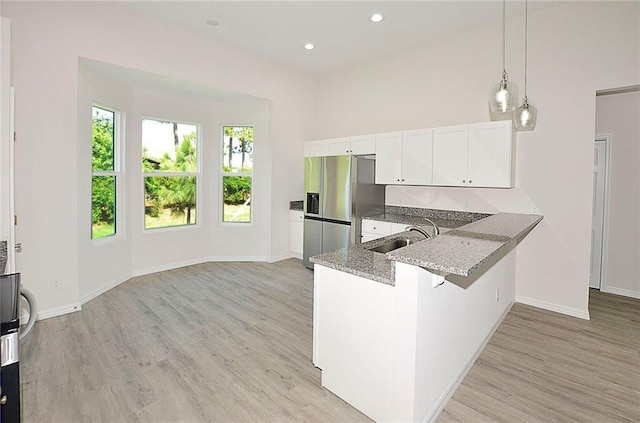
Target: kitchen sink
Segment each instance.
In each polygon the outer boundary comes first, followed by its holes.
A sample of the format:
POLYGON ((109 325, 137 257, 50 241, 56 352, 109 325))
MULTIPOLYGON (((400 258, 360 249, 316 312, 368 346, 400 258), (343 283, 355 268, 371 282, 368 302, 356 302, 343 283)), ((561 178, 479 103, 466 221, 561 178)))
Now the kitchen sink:
POLYGON ((407 246, 414 242, 414 241, 407 239, 400 238, 402 239, 396 239, 377 246, 376 247, 368 248, 371 251, 382 253, 387 253, 394 250, 407 246))

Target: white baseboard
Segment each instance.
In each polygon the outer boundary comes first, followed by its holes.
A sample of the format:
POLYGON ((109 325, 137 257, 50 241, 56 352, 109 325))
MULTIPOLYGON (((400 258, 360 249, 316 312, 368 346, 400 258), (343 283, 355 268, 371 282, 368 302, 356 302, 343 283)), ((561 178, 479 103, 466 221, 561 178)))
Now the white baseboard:
POLYGON ((494 334, 513 306, 514 302, 512 301, 505 309, 492 328, 483 339, 465 365, 460 371, 455 379, 438 401, 431 413, 425 418, 424 422, 427 423, 435 422, 447 404, 463 381, 466 376, 471 369, 482 352, 494 334))
POLYGON ((267 262, 272 263, 293 257, 295 255, 289 254, 285 254, 277 257, 268 258, 264 256, 232 256, 206 257, 152 267, 134 270, 131 274, 122 275, 114 280, 105 284, 81 297, 80 302, 46 310, 38 311, 37 321, 82 310, 80 306, 113 288, 127 281, 133 277, 146 275, 150 274, 208 262, 267 262))
POLYGON ((207 259, 208 262, 236 262, 234 261, 241 262, 269 262, 269 258, 265 256, 214 256, 207 259))
POLYGON ((132 275, 133 277, 146 275, 163 271, 176 269, 178 268, 204 263, 212 260, 208 257, 203 257, 201 258, 193 259, 180 262, 177 262, 151 267, 133 270, 132 275))
POLYGON ((273 263, 292 258, 300 258, 302 257, 298 255, 290 252, 290 253, 283 254, 275 256, 272 256, 269 261, 269 263, 273 263))
POLYGON ((518 295, 516 295, 516 302, 547 310, 579 318, 586 320, 590 320, 590 316, 588 310, 581 310, 543 301, 518 295))
POLYGON ((626 289, 607 286, 604 290, 601 290, 604 292, 617 295, 639 299, 640 299, 640 292, 626 289))
POLYGON ((81 303, 73 303, 67 305, 53 308, 46 310, 39 310, 37 314, 37 320, 42 320, 74 312, 81 311, 81 303))
POLYGON ((84 304, 102 294, 124 282, 132 278, 132 274, 127 274, 119 277, 112 281, 107 283, 85 295, 80 298, 80 303, 84 304))

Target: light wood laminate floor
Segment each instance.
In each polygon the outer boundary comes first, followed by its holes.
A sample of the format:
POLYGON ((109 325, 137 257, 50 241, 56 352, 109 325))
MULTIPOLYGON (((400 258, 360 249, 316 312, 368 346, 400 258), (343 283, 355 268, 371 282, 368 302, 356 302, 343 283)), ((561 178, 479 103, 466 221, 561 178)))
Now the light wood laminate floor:
MULTIPOLYGON (((311 364, 313 273, 302 266, 300 261, 293 259, 275 263, 208 263, 134 278, 84 305, 81 312, 40 321, 21 347, 24 422, 125 422, 290 421, 327 422, 370 421, 366 417, 327 390, 320 387, 320 372, 311 364)), ((640 421, 640 301, 594 292, 591 297, 591 321, 585 321, 518 304, 513 307, 440 417, 438 422, 552 422, 597 422, 640 421)))
POLYGON ((588 422, 600 423, 621 422, 640 422, 640 300, 627 298, 590 290, 590 322, 520 304, 514 305, 438 419, 438 423, 465 422, 588 422))

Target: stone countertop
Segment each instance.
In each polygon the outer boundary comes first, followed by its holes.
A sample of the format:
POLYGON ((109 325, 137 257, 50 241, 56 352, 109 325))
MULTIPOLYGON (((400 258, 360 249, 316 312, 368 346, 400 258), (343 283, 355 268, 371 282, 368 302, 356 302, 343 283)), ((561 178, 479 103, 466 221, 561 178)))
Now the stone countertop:
MULTIPOLYGON (((420 235, 401 233, 332 252, 312 257, 312 262, 359 276, 393 285, 395 284, 395 261, 418 266, 440 273, 470 276, 476 269, 509 244, 527 233, 542 220, 543 216, 537 215, 506 213, 498 213, 464 225, 433 238, 417 242, 384 254, 373 252, 368 249, 394 239, 405 238, 420 239, 420 235)), ((427 229, 431 225, 424 225, 427 229)))
POLYGON ((542 220, 543 216, 535 215, 508 213, 499 213, 447 232, 435 238, 426 240, 388 253, 387 257, 391 260, 406 263, 449 274, 468 276, 491 257, 513 240, 527 233, 542 220))
POLYGON ((481 219, 492 216, 489 214, 455 211, 416 208, 396 206, 385 206, 384 209, 377 210, 362 217, 365 219, 420 226, 430 226, 425 220, 426 217, 432 220, 441 228, 448 229, 455 229, 481 219))

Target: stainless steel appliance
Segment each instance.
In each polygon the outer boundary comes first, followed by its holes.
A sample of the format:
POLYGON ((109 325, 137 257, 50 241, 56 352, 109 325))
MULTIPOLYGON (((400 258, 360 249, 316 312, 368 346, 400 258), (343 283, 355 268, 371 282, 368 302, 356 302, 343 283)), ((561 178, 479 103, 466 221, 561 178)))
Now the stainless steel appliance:
POLYGON ((346 156, 306 157, 304 186, 305 190, 303 209, 305 214, 304 225, 303 264, 312 269, 314 264, 309 261, 309 257, 349 246, 360 242, 361 229, 361 217, 376 208, 384 206, 385 196, 385 185, 375 185, 375 156, 346 156))
POLYGON ((19 423, 21 418, 19 363, 19 324, 20 274, 0 275, 0 311, 1 341, 0 354, 1 358, 0 379, 0 423, 19 423))

